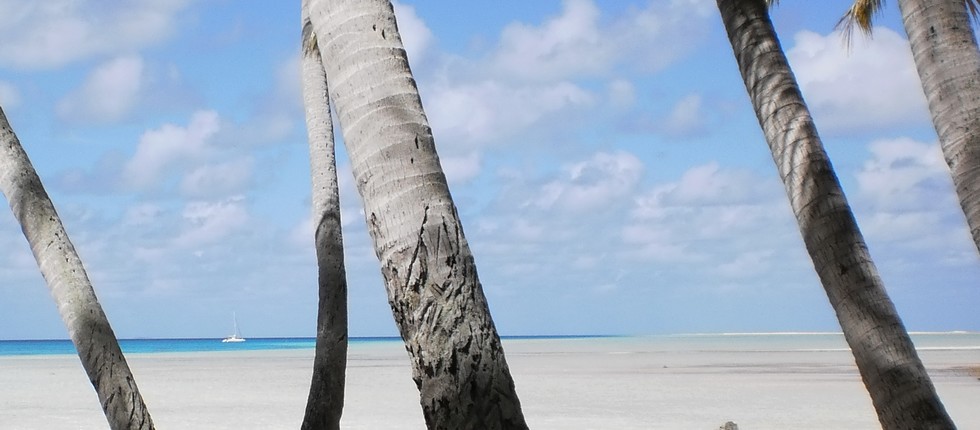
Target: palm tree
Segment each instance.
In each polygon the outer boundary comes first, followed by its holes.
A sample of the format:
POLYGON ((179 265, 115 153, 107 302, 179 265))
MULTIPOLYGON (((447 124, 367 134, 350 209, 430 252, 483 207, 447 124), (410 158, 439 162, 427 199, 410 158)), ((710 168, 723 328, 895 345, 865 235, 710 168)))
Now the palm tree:
POLYGON ((835 311, 865 385, 870 394, 880 422, 885 429, 950 429, 955 428, 946 412, 882 283, 836 176, 779 42, 769 17, 765 0, 717 0, 740 71, 758 119, 785 187, 807 249, 830 302, 835 311))
MULTIPOLYGON (((899 0, 898 2, 913 56, 937 134, 974 241, 980 252, 980 53, 970 20, 971 15, 975 17, 980 9, 980 0, 899 0)), ((855 24, 870 34, 873 17, 882 7, 882 0, 857 0, 840 22, 847 35, 855 24)))
POLYGON ((397 28, 393 8, 389 0, 304 0, 317 40, 358 189, 362 197, 368 228, 380 263, 392 313, 410 357, 426 423, 431 429, 523 429, 527 428, 499 338, 435 148, 434 142, 397 28))
POLYGON ((111 327, 100 305, 80 259, 71 243, 56 211, 27 155, 0 107, 0 191, 6 196, 30 246, 43 276, 47 283, 86 372, 95 389, 111 429, 117 430, 154 429, 153 423, 111 327))
POLYGON ((316 346, 312 380, 302 430, 339 430, 344 400, 348 336, 347 289, 344 261, 342 232, 332 124, 326 77, 315 36, 304 6, 302 38, 302 74, 311 164, 313 218, 315 222, 315 247, 317 256, 319 293, 316 346))

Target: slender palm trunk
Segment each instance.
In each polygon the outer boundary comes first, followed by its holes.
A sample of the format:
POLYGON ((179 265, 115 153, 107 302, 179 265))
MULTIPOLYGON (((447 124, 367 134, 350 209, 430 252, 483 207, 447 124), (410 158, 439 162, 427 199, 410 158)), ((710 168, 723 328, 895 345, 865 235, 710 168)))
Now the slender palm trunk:
POLYGON ((980 252, 980 53, 964 0, 899 0, 899 5, 917 69, 944 155, 951 172, 953 182, 974 241, 980 252))
POLYGON ((95 389, 111 429, 118 430, 153 429, 153 424, 130 370, 108 321, 99 303, 82 263, 69 239, 58 215, 27 155, 0 108, 0 189, 6 197, 30 245, 41 272, 47 283, 86 372, 95 389))
POLYGON ((433 139, 398 31, 391 2, 384 0, 310 0, 306 2, 330 84, 330 89, 365 210, 370 235, 374 242, 394 317, 412 362, 414 379, 420 391, 423 414, 429 429, 527 429, 509 369, 454 205, 436 151, 433 139))
POLYGON ((315 36, 304 6, 302 39, 303 49, 301 65, 311 163, 313 217, 315 221, 315 246, 318 264, 319 294, 316 347, 312 380, 302 430, 339 430, 344 400, 348 336, 347 289, 344 261, 343 245, 333 132, 326 77, 315 36))
POLYGON ((717 0, 740 71, 800 227, 806 247, 851 349, 863 380, 871 396, 881 424, 886 429, 950 429, 954 428, 883 285, 825 151, 772 25, 763 0, 717 0))

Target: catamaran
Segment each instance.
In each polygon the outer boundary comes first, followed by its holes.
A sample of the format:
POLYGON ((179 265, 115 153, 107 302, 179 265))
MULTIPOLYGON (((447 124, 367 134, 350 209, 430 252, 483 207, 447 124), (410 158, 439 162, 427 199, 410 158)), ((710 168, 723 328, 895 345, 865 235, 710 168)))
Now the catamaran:
POLYGON ((232 343, 245 342, 247 339, 242 338, 239 331, 237 321, 237 315, 233 313, 234 327, 234 333, 230 336, 226 338, 222 339, 222 343, 232 343))

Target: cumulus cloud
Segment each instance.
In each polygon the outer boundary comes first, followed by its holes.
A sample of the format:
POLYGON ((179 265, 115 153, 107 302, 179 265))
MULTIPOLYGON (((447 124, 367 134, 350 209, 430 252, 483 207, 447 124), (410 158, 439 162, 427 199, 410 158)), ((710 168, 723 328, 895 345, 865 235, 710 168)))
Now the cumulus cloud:
POLYGON ((62 120, 75 121, 114 122, 129 114, 138 101, 143 84, 143 60, 137 56, 128 56, 114 59, 103 64, 94 69, 81 86, 70 93, 57 104, 57 114, 62 120))
POLYGON ((627 109, 633 106, 636 100, 635 87, 629 80, 621 79, 613 79, 607 86, 607 96, 609 104, 613 107, 619 109, 627 109))
POLYGON ((917 209, 928 208, 934 204, 937 195, 950 195, 952 187, 949 171, 938 143, 925 143, 906 138, 873 141, 868 147, 872 157, 864 163, 857 175, 858 185, 863 197, 871 199, 878 209, 917 209))
POLYGON ((518 135, 528 135, 554 124, 572 124, 598 106, 611 106, 617 109, 630 109, 635 101, 635 90, 626 76, 634 72, 650 72, 660 70, 692 51, 709 31, 714 5, 704 0, 673 0, 665 2, 650 2, 642 8, 630 6, 622 15, 604 16, 592 0, 566 0, 558 13, 538 23, 512 22, 502 30, 497 41, 481 57, 471 58, 445 54, 428 63, 439 65, 415 70, 425 105, 438 141, 458 145, 490 145, 518 135), (605 91, 584 84, 580 80, 597 78, 606 81, 605 91), (680 41, 672 35, 682 31, 686 36, 680 41))
POLYGON ((920 142, 906 138, 875 140, 868 147, 870 155, 856 174, 859 198, 852 201, 862 230, 877 259, 885 264, 896 264, 906 268, 923 263, 906 261, 907 255, 917 255, 925 261, 935 258, 940 264, 963 266, 974 264, 976 255, 948 170, 938 144, 920 142))
POLYGON ((195 113, 186 127, 171 124, 167 124, 157 129, 148 131, 141 136, 134 156, 125 163, 122 174, 124 182, 134 188, 143 189, 158 183, 167 169, 177 163, 203 159, 213 150, 209 146, 209 141, 220 128, 218 114, 212 111, 200 111, 195 113))
POLYGON ((658 185, 636 198, 630 213, 630 221, 622 228, 623 241, 636 247, 636 257, 658 261, 675 261, 680 258, 689 262, 707 258, 712 254, 733 255, 767 244, 771 246, 783 236, 793 237, 794 232, 789 206, 776 177, 763 178, 749 171, 721 168, 716 162, 690 168, 678 180, 658 185), (709 240, 717 243, 716 247, 689 246, 709 240), (780 229, 784 230, 781 234, 774 233, 780 229))
POLYGON ((184 222, 181 231, 174 240, 174 244, 181 247, 196 247, 217 242, 245 226, 250 220, 243 196, 236 196, 218 201, 196 201, 188 203, 184 208, 181 215, 184 222))
POLYGON ((622 197, 631 195, 643 174, 643 164, 635 155, 622 151, 612 153, 601 152, 595 154, 588 160, 569 164, 563 167, 561 177, 543 185, 534 200, 527 203, 542 208, 551 208, 576 212, 606 207, 622 197))
POLYGON ((712 10, 708 2, 700 0, 674 0, 667 2, 652 2, 644 9, 631 8, 626 14, 610 22, 602 20, 598 9, 591 0, 565 0, 561 14, 550 18, 538 26, 521 23, 512 23, 505 28, 491 63, 498 72, 508 76, 531 80, 550 80, 582 76, 600 76, 606 74, 619 62, 642 71, 653 71, 661 69, 693 49, 708 30, 707 20, 712 10), (680 41, 673 36, 682 31, 686 36, 680 41))
POLYGON ((592 105, 594 101, 593 94, 576 85, 569 82, 539 85, 516 85, 500 81, 487 80, 480 82, 453 84, 437 84, 425 93, 427 112, 438 141, 457 146, 472 144, 490 145, 549 119, 553 119, 561 115, 567 115, 592 105))
POLYGON ((230 193, 239 192, 247 185, 251 177, 254 161, 249 155, 228 161, 197 166, 181 180, 180 189, 182 195, 192 197, 200 197, 220 195, 226 195, 230 193))
POLYGON ((676 137, 696 135, 704 132, 708 123, 707 118, 707 114, 704 109, 702 98, 699 94, 691 94, 682 98, 676 103, 659 128, 668 135, 676 137))
POLYGON ((424 61, 428 56, 430 46, 433 42, 434 37, 431 31, 421 18, 417 15, 413 6, 407 5, 400 2, 393 2, 398 26, 398 31, 401 38, 409 59, 414 64, 424 61))
POLYGON ((143 48, 163 41, 175 31, 175 16, 190 2, 186 0, 152 0, 121 3, 118 8, 95 0, 57 0, 35 1, 1 0, 0 8, 0 40, 5 41, 0 47, 0 65, 31 69, 56 67, 95 56, 129 54, 143 48))
POLYGON ((472 152, 464 155, 454 156, 440 157, 441 165, 448 182, 452 186, 466 182, 478 176, 481 170, 481 155, 477 152, 472 152))
POLYGON ((926 103, 907 41, 900 35, 886 28, 879 28, 873 39, 857 38, 850 50, 841 41, 840 32, 825 35, 804 31, 794 35, 794 46, 786 52, 809 106, 820 129, 834 131, 860 131, 912 123, 927 126, 929 119, 926 103))
POLYGON ((6 109, 13 108, 19 105, 20 101, 20 96, 15 86, 5 81, 0 81, 0 107, 6 109))

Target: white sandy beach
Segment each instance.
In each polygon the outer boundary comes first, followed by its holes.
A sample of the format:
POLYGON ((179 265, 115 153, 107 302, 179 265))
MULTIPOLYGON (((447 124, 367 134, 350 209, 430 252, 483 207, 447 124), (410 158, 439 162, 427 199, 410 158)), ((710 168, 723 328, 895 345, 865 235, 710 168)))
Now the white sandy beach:
MULTIPOLYGON (((744 430, 777 429, 875 429, 879 426, 848 351, 723 352, 661 351, 638 339, 510 340, 504 344, 528 423, 532 429, 716 429, 726 421, 733 420, 744 430)), ((158 429, 297 429, 302 421, 313 350, 291 350, 170 354, 132 354, 128 357, 158 429)), ((0 429, 107 429, 95 395, 75 356, 0 356, 0 429)), ((405 351, 399 344, 355 344, 351 345, 343 427, 350 429, 424 429, 423 422, 405 351)), ((961 429, 980 429, 980 380, 959 369, 980 364, 980 350, 970 349, 920 352, 948 410, 961 429)))

